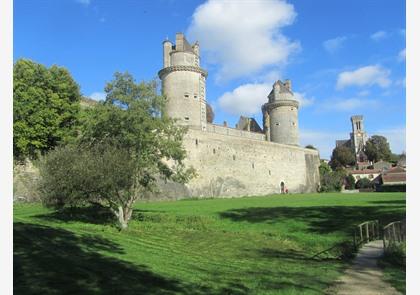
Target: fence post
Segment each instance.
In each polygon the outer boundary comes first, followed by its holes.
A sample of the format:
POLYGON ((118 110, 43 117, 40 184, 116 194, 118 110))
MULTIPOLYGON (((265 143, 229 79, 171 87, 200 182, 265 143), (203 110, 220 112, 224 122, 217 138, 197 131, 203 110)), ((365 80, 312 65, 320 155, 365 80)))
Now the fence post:
POLYGON ((369 242, 369 223, 366 223, 366 234, 367 242, 369 242))

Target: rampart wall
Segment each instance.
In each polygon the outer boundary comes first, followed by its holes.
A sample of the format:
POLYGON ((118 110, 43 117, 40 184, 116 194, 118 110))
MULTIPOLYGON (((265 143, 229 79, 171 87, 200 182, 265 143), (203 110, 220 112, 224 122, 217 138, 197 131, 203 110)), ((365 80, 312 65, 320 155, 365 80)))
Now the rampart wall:
POLYGON ((319 183, 319 156, 318 151, 304 148, 274 143, 263 140, 258 136, 265 136, 262 134, 237 130, 221 126, 207 125, 207 132, 190 129, 184 139, 184 145, 188 154, 185 162, 187 166, 193 166, 199 175, 184 186, 177 184, 167 184, 162 186, 162 194, 168 197, 230 197, 252 195, 264 195, 274 193, 280 193, 280 185, 282 181, 290 193, 315 192, 319 183), (247 137, 255 135, 255 139, 247 137))

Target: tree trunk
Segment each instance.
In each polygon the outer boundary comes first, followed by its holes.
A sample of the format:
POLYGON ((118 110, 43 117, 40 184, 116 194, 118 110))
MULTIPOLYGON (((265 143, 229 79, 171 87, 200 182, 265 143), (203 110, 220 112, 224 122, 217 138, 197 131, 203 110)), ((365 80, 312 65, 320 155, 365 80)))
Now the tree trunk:
POLYGON ((118 212, 117 216, 120 227, 123 230, 127 228, 128 226, 128 221, 130 220, 132 213, 132 209, 127 207, 124 208, 121 206, 118 207, 118 212))

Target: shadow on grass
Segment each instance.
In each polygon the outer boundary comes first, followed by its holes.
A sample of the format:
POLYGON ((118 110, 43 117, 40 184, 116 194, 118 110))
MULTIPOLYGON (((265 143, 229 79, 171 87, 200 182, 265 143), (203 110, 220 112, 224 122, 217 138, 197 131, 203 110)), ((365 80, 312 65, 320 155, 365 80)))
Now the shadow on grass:
POLYGON ((308 223, 310 231, 322 234, 336 232, 342 232, 347 234, 351 234, 354 226, 367 220, 379 220, 380 225, 385 225, 392 221, 404 219, 405 215, 405 206, 400 205, 394 206, 368 206, 364 207, 360 206, 334 206, 324 207, 320 206, 316 207, 255 207, 230 210, 220 213, 221 217, 240 222, 245 221, 253 223, 263 222, 268 223, 286 222, 289 220, 293 220, 308 223))
POLYGON ((96 224, 112 224, 116 222, 116 218, 115 217, 108 208, 99 206, 89 206, 87 207, 77 207, 65 208, 61 210, 55 211, 51 213, 36 215, 34 216, 35 218, 47 221, 58 221, 67 222, 76 221, 85 223, 96 224))
POLYGON ((113 254, 124 253, 123 249, 117 244, 106 239, 89 236, 79 236, 69 231, 40 225, 24 223, 14 223, 14 294, 82 294, 86 295, 95 294, 191 294, 195 295, 212 294, 245 294, 243 287, 232 284, 228 286, 225 285, 223 290, 216 290, 203 285, 188 284, 174 279, 166 278, 149 270, 146 266, 138 265, 100 254, 101 250, 113 254))

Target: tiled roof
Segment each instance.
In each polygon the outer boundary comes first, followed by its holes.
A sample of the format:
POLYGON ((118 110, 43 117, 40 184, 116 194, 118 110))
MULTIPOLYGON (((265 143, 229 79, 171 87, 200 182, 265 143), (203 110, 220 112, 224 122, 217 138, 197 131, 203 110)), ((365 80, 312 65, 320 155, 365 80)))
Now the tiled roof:
POLYGON ((402 173, 389 173, 382 175, 382 178, 383 184, 387 184, 402 183, 406 183, 406 173, 404 172, 402 173))
POLYGON ((354 170, 348 171, 352 174, 378 174, 382 171, 379 170, 369 169, 366 169, 362 170, 354 170))

